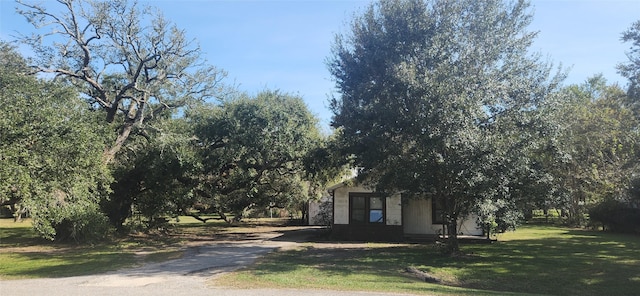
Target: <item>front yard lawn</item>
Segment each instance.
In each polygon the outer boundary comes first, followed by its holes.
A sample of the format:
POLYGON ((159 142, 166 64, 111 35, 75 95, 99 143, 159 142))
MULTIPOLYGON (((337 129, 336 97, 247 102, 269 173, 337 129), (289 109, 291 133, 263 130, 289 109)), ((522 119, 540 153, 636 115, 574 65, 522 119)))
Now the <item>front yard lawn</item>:
POLYGON ((442 256, 433 244, 365 244, 350 248, 348 244, 310 243, 299 249, 272 253, 250 268, 217 279, 215 283, 230 286, 251 288, 258 287, 302 289, 306 288, 377 291, 424 294, 451 295, 504 295, 508 293, 524 294, 581 295, 638 295, 640 287, 640 237, 549 226, 531 225, 500 236, 498 242, 491 244, 462 245, 462 249, 468 255, 454 258, 442 256), (440 279, 443 284, 432 284, 419 281, 404 271, 411 265, 440 279))
POLYGON ((78 244, 73 242, 61 243, 55 243, 39 238, 33 229, 29 220, 14 223, 12 219, 0 219, 0 280, 7 279, 62 277, 97 274, 126 267, 131 267, 144 262, 173 259, 181 255, 178 247, 168 240, 138 240, 132 239, 107 241, 95 244, 78 244))
POLYGON ((190 217, 180 217, 180 222, 172 222, 165 231, 159 234, 141 234, 113 237, 108 240, 91 244, 80 244, 73 242, 50 242, 38 237, 29 219, 17 223, 9 218, 0 218, 0 280, 7 279, 63 277, 97 274, 134 266, 150 262, 166 261, 180 257, 185 247, 193 243, 205 243, 222 239, 235 240, 244 239, 258 232, 276 229, 287 221, 280 219, 255 219, 231 226, 220 220, 211 220, 205 224, 190 217))

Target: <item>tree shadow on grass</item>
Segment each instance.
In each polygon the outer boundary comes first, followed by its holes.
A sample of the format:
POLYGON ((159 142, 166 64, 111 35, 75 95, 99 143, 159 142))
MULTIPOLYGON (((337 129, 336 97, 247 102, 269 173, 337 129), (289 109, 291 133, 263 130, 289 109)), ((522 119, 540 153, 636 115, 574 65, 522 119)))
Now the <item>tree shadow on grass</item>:
POLYGON ((460 269, 459 276, 463 281, 465 287, 484 289, 488 288, 519 292, 531 292, 556 295, 636 295, 640 289, 640 254, 636 253, 640 245, 640 238, 633 236, 615 236, 576 230, 571 230, 560 236, 551 238, 503 242, 490 246, 474 246, 469 249, 481 255, 473 262, 462 263, 453 261, 440 263, 439 267, 452 267, 460 269))
POLYGON ((430 246, 419 245, 409 246, 397 246, 376 247, 368 248, 322 248, 306 247, 301 249, 275 253, 263 258, 258 265, 253 266, 249 269, 250 273, 258 277, 269 278, 279 274, 287 280, 299 284, 304 284, 306 288, 321 288, 329 286, 335 289, 345 289, 381 291, 404 293, 408 292, 453 295, 506 295, 510 293, 478 290, 452 286, 427 283, 419 280, 404 272, 405 268, 416 262, 424 261, 424 257, 441 256, 436 249, 430 246), (350 286, 349 282, 355 282, 354 286, 350 286))
POLYGON ((299 250, 276 253, 266 257, 251 270, 255 275, 288 274, 295 276, 296 272, 311 268, 321 276, 344 278, 357 275, 369 275, 381 277, 389 281, 407 281, 406 276, 402 275, 402 270, 408 266, 415 266, 432 274, 453 276, 456 280, 444 284, 458 287, 502 292, 531 293, 554 295, 636 295, 640 289, 640 243, 640 237, 599 233, 577 230, 569 230, 556 236, 534 239, 513 240, 484 245, 465 245, 462 250, 470 256, 458 257, 445 257, 432 245, 411 245, 363 248, 346 248, 336 244, 337 248, 315 248, 311 245, 299 250))
POLYGON ((11 247, 28 245, 39 244, 46 244, 50 242, 41 238, 40 239, 32 228, 27 228, 21 227, 19 228, 0 228, 0 247, 11 247))
POLYGON ((343 277, 355 274, 368 274, 398 276, 408 263, 419 261, 425 254, 425 249, 421 246, 415 247, 397 246, 362 248, 354 247, 350 244, 340 245, 339 243, 332 247, 316 248, 312 246, 307 246, 294 250, 288 250, 272 254, 263 258, 257 266, 251 268, 257 274, 284 273, 312 267, 325 275, 343 277))

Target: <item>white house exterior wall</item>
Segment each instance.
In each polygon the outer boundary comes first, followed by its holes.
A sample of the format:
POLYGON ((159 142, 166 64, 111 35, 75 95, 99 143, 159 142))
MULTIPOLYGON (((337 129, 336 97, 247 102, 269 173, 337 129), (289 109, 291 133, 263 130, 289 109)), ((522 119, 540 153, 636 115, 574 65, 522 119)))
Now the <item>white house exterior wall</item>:
MULTIPOLYGON (((442 224, 432 224, 432 203, 430 199, 422 198, 403 200, 400 193, 385 198, 385 210, 386 220, 384 225, 362 224, 350 224, 350 209, 349 200, 350 193, 370 193, 374 191, 361 185, 350 186, 343 183, 334 185, 329 190, 333 196, 333 231, 336 236, 347 239, 367 239, 371 237, 386 237, 397 241, 404 236, 421 235, 434 235, 442 233, 442 224)), ((470 217, 459 223, 459 233, 466 235, 482 235, 483 231, 475 225, 476 217, 470 217)))
POLYGON ((477 225, 478 216, 474 214, 468 217, 459 223, 459 227, 458 232, 463 234, 461 235, 474 235, 478 236, 483 235, 483 230, 477 225))
POLYGON ((402 225, 402 203, 400 194, 395 194, 390 197, 386 198, 386 224, 389 225, 398 225, 398 226, 402 225))
POLYGON ((432 225, 432 213, 431 200, 419 198, 409 199, 405 201, 404 210, 404 218, 403 229, 405 234, 414 235, 435 234, 443 227, 440 225, 432 225))
MULTIPOLYGON (((350 186, 343 186, 335 189, 333 193, 334 195, 334 224, 349 224, 349 193, 368 193, 373 192, 372 190, 362 186, 348 187, 350 186)), ((386 225, 402 225, 402 206, 400 194, 396 194, 386 199, 386 225)))
MULTIPOLYGON (((442 224, 432 224, 432 204, 431 199, 421 198, 414 198, 405 201, 403 217, 404 219, 403 230, 406 235, 430 235, 442 233, 442 224)), ((476 216, 472 215, 466 219, 462 220, 458 223, 459 227, 458 232, 464 235, 482 235, 483 231, 476 225, 476 216)))
POLYGON ((309 221, 309 225, 326 225, 331 222, 331 218, 327 221, 323 221, 323 214, 331 215, 333 213, 322 213, 322 208, 325 203, 331 202, 331 198, 328 194, 323 196, 317 201, 310 201, 309 204, 308 213, 309 221))

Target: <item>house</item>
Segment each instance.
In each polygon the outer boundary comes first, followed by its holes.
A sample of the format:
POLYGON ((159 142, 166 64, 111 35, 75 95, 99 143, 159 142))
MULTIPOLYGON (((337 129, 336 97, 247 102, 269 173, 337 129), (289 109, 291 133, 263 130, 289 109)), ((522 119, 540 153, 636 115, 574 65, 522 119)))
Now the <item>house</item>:
MULTIPOLYGON (((435 238, 443 232, 442 212, 438 205, 430 198, 404 198, 400 192, 389 196, 383 196, 371 189, 359 184, 352 184, 352 181, 346 181, 327 188, 332 198, 333 208, 332 235, 338 239, 353 240, 400 241, 409 238, 435 238)), ((477 226, 475 217, 469 217, 459 222, 458 229, 460 235, 469 235, 478 236, 483 235, 483 230, 477 226)))
POLYGON ((326 226, 332 224, 332 215, 333 213, 332 200, 331 196, 327 193, 318 200, 310 200, 308 204, 308 225, 315 226, 326 226))

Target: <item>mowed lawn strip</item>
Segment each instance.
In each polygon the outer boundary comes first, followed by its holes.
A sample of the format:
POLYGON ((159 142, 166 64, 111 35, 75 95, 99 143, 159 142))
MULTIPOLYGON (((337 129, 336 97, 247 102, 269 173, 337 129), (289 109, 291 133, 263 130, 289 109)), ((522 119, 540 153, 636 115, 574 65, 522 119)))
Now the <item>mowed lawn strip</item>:
POLYGON ((38 238, 29 220, 14 223, 12 219, 0 219, 0 280, 7 279, 64 277, 97 274, 128 267, 132 267, 145 262, 153 262, 178 258, 182 253, 178 248, 165 240, 160 241, 147 239, 139 240, 132 239, 108 241, 94 244, 77 244, 73 242, 61 243, 56 243, 38 238))
MULTIPOLYGON (((279 229, 278 225, 284 225, 288 219, 248 219, 244 222, 230 225, 219 219, 214 219, 203 223, 191 217, 180 217, 179 222, 172 220, 167 228, 151 234, 140 233, 111 240, 91 244, 70 242, 61 243, 48 241, 38 237, 29 219, 17 223, 9 218, 0 218, 0 280, 7 279, 64 277, 97 274, 140 265, 144 263, 164 261, 179 258, 189 243, 205 243, 221 240, 231 240, 244 239, 260 232, 268 232, 279 229)), ((207 216, 206 218, 220 218, 216 216, 207 216)))
MULTIPOLYGON (((250 268, 216 279, 217 284, 239 287, 304 288, 376 291, 444 295, 504 295, 512 293, 519 295, 526 293, 565 295, 636 295, 640 288, 640 236, 615 234, 541 225, 530 225, 500 236, 498 242, 490 245, 463 245, 463 250, 467 255, 453 258, 441 255, 437 247, 432 244, 393 244, 367 243, 351 247, 347 244, 333 243, 304 243, 300 249, 272 253, 250 268), (443 284, 432 284, 419 281, 404 271, 409 266, 415 267, 441 280, 443 284)), ((141 239, 133 238, 90 245, 52 243, 37 238, 29 222, 14 223, 9 219, 0 219, 0 279, 73 276, 99 273, 135 265, 143 262, 167 260, 181 256, 180 247, 189 239, 217 240, 218 234, 229 240, 237 235, 272 230, 276 225, 250 224, 230 227, 217 223, 199 224, 184 218, 176 226, 175 234, 141 239)))
POLYGON ((463 245, 465 256, 453 257, 442 256, 436 246, 428 244, 367 244, 361 248, 322 247, 327 243, 309 243, 299 250, 285 251, 270 254, 250 268, 215 279, 216 284, 248 288, 259 287, 282 288, 311 288, 347 290, 384 291, 423 294, 450 295, 505 295, 505 293, 563 295, 637 295, 640 288, 640 236, 624 235, 548 226, 530 225, 500 236, 498 243, 463 245), (441 280, 443 284, 432 284, 419 281, 404 271, 411 265, 441 280))

